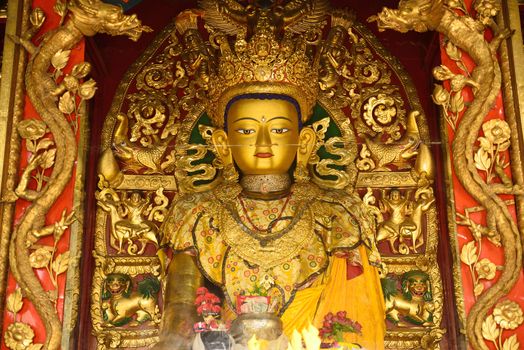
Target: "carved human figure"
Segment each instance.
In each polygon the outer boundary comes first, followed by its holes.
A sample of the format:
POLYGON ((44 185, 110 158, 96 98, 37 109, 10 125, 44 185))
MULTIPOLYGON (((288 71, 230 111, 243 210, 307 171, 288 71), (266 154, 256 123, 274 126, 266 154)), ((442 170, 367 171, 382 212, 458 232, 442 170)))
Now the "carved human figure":
POLYGON ((412 206, 410 217, 413 225, 405 225, 401 233, 401 243, 403 243, 403 238, 406 237, 411 239, 411 250, 416 253, 418 248, 424 244, 424 240, 422 228, 423 222, 423 213, 428 210, 435 200, 432 188, 428 186, 417 189, 415 193, 415 200, 412 206))
POLYGON ((143 198, 139 192, 133 192, 129 198, 124 192, 122 200, 114 190, 108 188, 103 190, 97 195, 98 199, 97 204, 105 211, 109 214, 111 223, 111 236, 110 245, 117 250, 119 254, 123 252, 124 241, 128 243, 127 253, 135 255, 143 253, 148 241, 153 242, 156 246, 158 242, 156 235, 156 226, 149 221, 143 218, 143 214, 147 211, 150 200, 147 198, 143 198), (140 250, 135 241, 140 241, 141 245, 140 250))
POLYGON ((390 217, 380 224, 377 233, 377 241, 381 241, 387 238, 392 252, 397 253, 398 249, 395 247, 395 243, 399 238, 403 232, 416 230, 417 226, 412 221, 409 216, 411 212, 411 204, 407 195, 404 197, 398 189, 392 189, 387 196, 384 190, 382 192, 382 198, 380 202, 380 208, 383 213, 389 213, 390 217))

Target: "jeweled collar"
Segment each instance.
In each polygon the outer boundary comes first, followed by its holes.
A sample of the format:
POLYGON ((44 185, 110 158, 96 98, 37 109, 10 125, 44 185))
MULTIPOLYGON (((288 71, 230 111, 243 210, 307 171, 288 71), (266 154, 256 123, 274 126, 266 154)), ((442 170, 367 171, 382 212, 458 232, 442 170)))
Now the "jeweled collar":
POLYGON ((291 180, 288 173, 284 173, 282 174, 276 174, 254 175, 245 175, 240 179, 240 184, 245 192, 252 193, 269 194, 274 193, 285 192, 289 190, 291 186, 291 180))

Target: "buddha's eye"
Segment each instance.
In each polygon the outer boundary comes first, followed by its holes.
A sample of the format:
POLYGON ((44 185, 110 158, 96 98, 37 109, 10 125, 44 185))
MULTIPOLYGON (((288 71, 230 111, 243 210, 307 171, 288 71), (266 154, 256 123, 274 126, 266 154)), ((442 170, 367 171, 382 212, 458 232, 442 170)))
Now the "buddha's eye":
POLYGON ((253 134, 255 133, 255 130, 253 129, 246 129, 240 128, 236 130, 238 133, 246 135, 253 134))
POLYGON ((275 128, 271 129, 271 132, 277 134, 281 134, 286 133, 290 130, 287 128, 275 128))

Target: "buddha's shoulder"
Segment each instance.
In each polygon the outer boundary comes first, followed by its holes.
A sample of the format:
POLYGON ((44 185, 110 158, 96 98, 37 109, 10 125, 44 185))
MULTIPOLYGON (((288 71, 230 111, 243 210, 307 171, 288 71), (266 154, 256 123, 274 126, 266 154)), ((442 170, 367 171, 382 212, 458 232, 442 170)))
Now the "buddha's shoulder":
POLYGON ((188 193, 180 196, 174 200, 171 206, 171 211, 180 213, 184 214, 190 211, 194 214, 195 212, 199 212, 208 210, 215 206, 216 206, 217 200, 211 191, 204 191, 206 192, 188 193))
MULTIPOLYGON (((212 208, 216 206, 214 196, 208 192, 203 192, 199 193, 188 193, 175 198, 170 207, 167 215, 161 229, 163 232, 171 234, 180 230, 190 232, 190 230, 184 230, 184 228, 191 228, 197 222, 199 218, 208 213, 212 212, 212 208)), ((165 239, 170 239, 171 235, 165 239)))
POLYGON ((320 213, 325 212, 332 213, 333 211, 337 212, 342 211, 358 212, 362 210, 364 204, 356 192, 336 189, 324 189, 317 186, 310 191, 311 195, 310 198, 313 208, 320 213))

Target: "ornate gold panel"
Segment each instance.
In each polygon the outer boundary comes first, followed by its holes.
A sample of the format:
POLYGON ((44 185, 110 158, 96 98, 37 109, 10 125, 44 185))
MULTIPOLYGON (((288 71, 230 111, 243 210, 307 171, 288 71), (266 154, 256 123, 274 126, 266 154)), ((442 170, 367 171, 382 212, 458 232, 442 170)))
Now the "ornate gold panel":
MULTIPOLYGON (((429 149, 429 131, 415 89, 399 63, 383 49, 374 36, 349 13, 337 10, 332 13, 332 20, 343 18, 348 28, 344 42, 332 52, 332 59, 324 62, 325 74, 316 109, 326 114, 311 125, 320 140, 317 147, 333 154, 341 151, 334 145, 324 141, 323 119, 340 131, 344 152, 322 168, 320 158, 310 163, 317 175, 314 181, 321 186, 326 179, 324 171, 331 171, 355 188, 366 203, 374 207, 378 225, 385 231, 380 247, 386 266, 383 277, 390 282, 389 315, 399 315, 399 321, 388 322, 386 345, 388 349, 437 348, 444 331, 440 328, 443 311, 442 283, 436 257, 438 238, 438 222, 432 186, 434 173, 432 159, 429 149), (419 281, 426 294, 426 301, 411 293, 411 301, 401 293, 402 285, 409 289, 419 281), (416 308, 424 310, 425 314, 417 314, 416 308)), ((218 46, 189 48, 177 30, 177 23, 172 23, 163 30, 145 52, 130 68, 121 82, 103 127, 96 227, 96 266, 92 291, 92 320, 100 348, 115 347, 140 347, 158 341, 158 330, 155 324, 139 324, 109 325, 103 310, 103 288, 110 274, 126 274, 136 285, 148 276, 163 280, 164 256, 156 256, 155 241, 147 238, 147 221, 153 222, 157 228, 164 218, 153 218, 150 213, 157 206, 164 207, 178 195, 188 191, 202 191, 214 187, 220 175, 213 161, 213 150, 208 143, 212 128, 210 118, 204 113, 206 102, 199 87, 200 72, 190 67, 190 50, 216 50, 218 46), (126 230, 124 223, 131 220, 123 203, 133 193, 150 202, 135 213, 135 229, 126 230), (162 197, 154 192, 159 188, 163 189, 162 197), (139 333, 143 342, 136 340, 139 333)), ((162 313, 162 292, 157 303, 162 313)))

